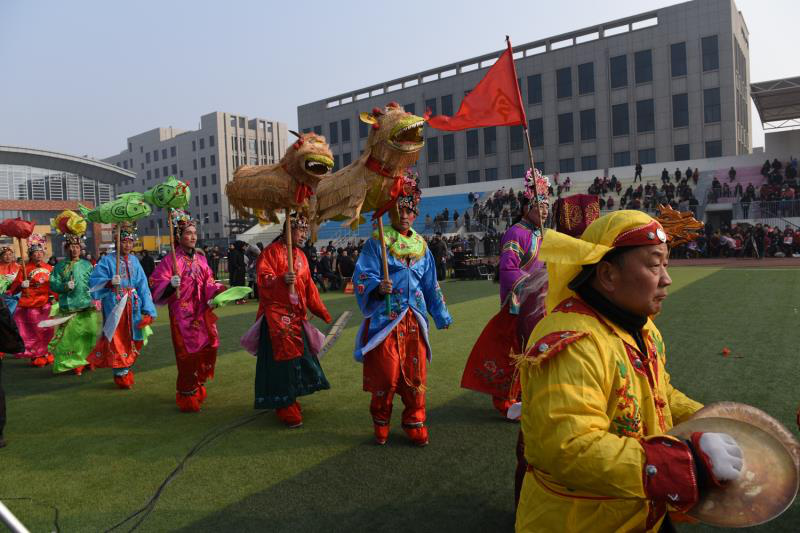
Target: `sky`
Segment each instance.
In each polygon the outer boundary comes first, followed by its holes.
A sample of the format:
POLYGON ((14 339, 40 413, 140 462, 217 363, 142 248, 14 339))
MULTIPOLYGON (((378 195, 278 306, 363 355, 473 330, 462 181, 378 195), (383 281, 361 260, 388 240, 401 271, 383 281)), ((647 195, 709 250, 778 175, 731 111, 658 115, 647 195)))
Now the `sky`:
MULTIPOLYGON (((44 149, 99 158, 112 156, 125 148, 127 137, 158 127, 197 128, 200 116, 215 110, 282 121, 296 128, 298 105, 503 48, 505 34, 520 44, 677 3, 668 0, 610 1, 582 0, 542 1, 480 0, 328 1, 278 2, 274 1, 132 0, 0 0, 0 144, 44 149)), ((791 42, 781 28, 783 21, 800 19, 800 3, 795 0, 736 0, 750 31, 751 82, 798 75, 791 42)), ((753 146, 763 146, 763 132, 753 106, 753 146)))

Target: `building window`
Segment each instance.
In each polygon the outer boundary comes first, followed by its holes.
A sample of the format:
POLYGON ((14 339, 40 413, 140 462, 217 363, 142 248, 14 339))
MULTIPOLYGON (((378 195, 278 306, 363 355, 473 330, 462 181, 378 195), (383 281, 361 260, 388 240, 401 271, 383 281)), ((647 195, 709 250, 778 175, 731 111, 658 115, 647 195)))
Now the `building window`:
MULTIPOLYGON (((218 211, 214 211, 214 222, 217 223, 219 222, 219 213, 218 211)), ((217 232, 216 237, 219 237, 219 235, 217 232)))
POLYGON ((511 179, 523 178, 525 174, 525 166, 521 164, 516 165, 511 165, 511 179))
POLYGON ((612 106, 612 132, 613 136, 629 135, 629 122, 628 103, 623 103, 612 106))
POLYGON ((350 152, 342 154, 342 163, 344 167, 345 167, 351 164, 352 160, 352 156, 350 152))
POLYGON ((440 186, 439 175, 430 175, 428 178, 429 187, 438 187, 440 186))
POLYGON ((477 157, 479 154, 479 138, 478 130, 473 129, 466 132, 466 147, 467 157, 477 157))
POLYGON ((468 179, 468 183, 476 183, 480 182, 480 170, 469 170, 467 174, 468 179))
POLYGON ((217 183, 217 175, 214 173, 212 173, 211 176, 211 183, 212 185, 216 185, 217 183))
POLYGON ((328 140, 330 144, 334 144, 338 143, 338 122, 330 122, 329 125, 329 136, 328 140))
POLYGON ((677 161, 690 160, 690 144, 682 144, 680 145, 674 145, 674 160, 677 161))
POLYGON ((332 171, 334 172, 338 171, 341 167, 340 166, 340 157, 338 154, 333 156, 333 161, 334 163, 332 171))
POLYGON ((676 94, 672 96, 672 104, 673 128, 684 127, 689 126, 688 93, 683 93, 681 94, 676 94))
POLYGON ((484 172, 485 172, 485 181, 495 181, 498 179, 498 175, 497 168, 486 168, 484 172))
POLYGON ((161 156, 163 160, 167 159, 167 149, 165 148, 161 150, 161 156))
POLYGON ((529 105, 538 104, 542 102, 541 74, 535 74, 527 77, 528 88, 527 86, 528 103, 529 105))
POLYGON ((218 202, 218 194, 216 193, 212 193, 212 204, 217 204, 218 202))
POLYGON ((426 143, 427 149, 427 163, 438 163, 439 159, 439 152, 438 137, 430 137, 426 143))
POLYGON ((531 137, 531 142, 533 147, 540 147, 544 145, 543 124, 543 118, 537 118, 529 120, 529 133, 531 137))
POLYGON ((151 172, 151 170, 147 170, 146 174, 147 176, 147 178, 146 178, 148 181, 152 179, 151 172))
POLYGON ((687 73, 686 46, 685 41, 684 42, 672 44, 670 48, 671 68, 671 76, 676 77, 685 76, 687 73))
POLYGON ((721 140, 716 140, 714 141, 709 141, 705 143, 705 157, 709 158, 722 157, 722 149, 721 140))
POLYGON ((145 154, 146 163, 149 164, 151 161, 150 151, 145 154))
POLYGON ((177 164, 172 164, 171 167, 171 175, 177 175, 177 164))
POLYGON ((450 161, 455 159, 455 151, 454 134, 447 134, 442 136, 442 141, 443 161, 450 161))
POLYGON ((214 147, 215 145, 215 139, 214 135, 210 135, 209 138, 209 147, 214 147))
POLYGON ((456 174, 454 173, 448 173, 444 175, 444 185, 447 186, 451 186, 456 185, 456 174))
POLYGON ((650 132, 654 131, 655 127, 654 108, 654 100, 652 99, 637 101, 636 104, 636 111, 637 133, 650 132))
POLYGON ((195 203, 196 207, 199 207, 199 200, 200 200, 199 196, 195 196, 195 203))
POLYGON ((403 108, 405 111, 411 114, 415 114, 415 105, 413 102, 404 105, 403 108))
POLYGON ((164 166, 162 170, 162 174, 165 178, 167 177, 169 173, 168 171, 168 167, 166 166, 164 166))
POLYGON ((158 150, 154 150, 153 153, 153 161, 159 161, 159 152, 158 150))
POLYGON ((425 100, 425 104, 426 112, 430 111, 431 116, 437 115, 437 111, 436 100, 435 98, 433 98, 425 100))
POLYGON ((216 166, 216 158, 214 154, 210 155, 210 166, 216 166))
POLYGON ((202 202, 204 206, 207 205, 208 205, 208 198, 206 194, 205 193, 202 197, 202 202))
POLYGON ((637 51, 634 56, 635 70, 635 84, 652 82, 653 75, 652 70, 652 51, 650 50, 637 51))
POLYGON ((160 177, 160 170, 161 169, 158 168, 154 169, 154 177, 155 179, 159 179, 160 177))
POLYGON ((564 173, 575 172, 575 162, 574 158, 567 158, 565 159, 559 159, 559 172, 564 173))
POLYGON ((627 86, 627 59, 625 55, 613 57, 610 58, 610 84, 612 89, 615 88, 627 86))
POLYGON ((545 174, 545 165, 543 161, 539 161, 541 162, 535 162, 534 164, 534 168, 536 168, 543 174, 545 174))
POLYGON ((489 127, 483 128, 484 138, 484 155, 488 155, 495 154, 497 150, 496 127, 489 127))
POLYGON ((630 158, 630 151, 624 151, 622 152, 617 152, 613 154, 614 167, 629 166, 631 165, 630 158))
POLYGON ((199 147, 201 150, 205 148, 205 140, 202 136, 200 139, 199 137, 199 147))
POLYGON ((701 38, 703 72, 704 71, 718 70, 719 66, 718 38, 715 34, 714 36, 712 36, 701 38))
POLYGON ((558 114, 558 134, 559 144, 571 143, 574 141, 573 120, 572 113, 558 114))
POLYGON ((638 164, 650 164, 656 162, 656 153, 654 148, 650 148, 648 149, 642 149, 638 151, 638 164))
MULTIPOLYGON (((452 95, 445 95, 441 97, 442 113, 443 115, 452 116, 453 114, 453 100, 452 95)), ((445 176, 445 181, 446 183, 447 176, 445 176)))
POLYGON ((597 163, 597 158, 595 154, 590 156, 581 156, 581 170, 583 171, 594 170, 598 168, 597 163))
POLYGON ((594 74, 593 63, 585 63, 578 66, 579 90, 579 94, 589 94, 594 92, 594 74))
POLYGON ((201 168, 205 168, 206 166, 206 161, 205 157, 201 157, 200 160, 200 164, 201 168))
POLYGON ((196 151, 196 141, 194 140, 192 140, 192 150, 193 152, 196 151))
POLYGON ((314 133, 318 135, 322 135, 322 127, 321 125, 317 125, 313 127, 313 129, 314 133))
POLYGON ((720 88, 704 89, 704 123, 711 123, 720 122, 721 118, 720 97, 720 88))
POLYGON ((202 187, 206 187, 207 185, 207 180, 205 175, 201 176, 201 185, 202 187))
MULTIPOLYGON (((364 139, 368 137, 369 131, 369 125, 360 120, 358 121, 359 131, 359 138, 364 139)), ((342 138, 343 142, 348 142, 344 140, 346 135, 345 134, 344 127, 342 130, 342 138)))
POLYGON ((523 129, 521 125, 518 125, 509 127, 510 150, 515 151, 523 149, 523 129))
POLYGON ((557 89, 557 98, 568 98, 572 96, 571 71, 571 67, 565 67, 567 68, 558 69, 556 73, 557 89))
POLYGON ((596 126, 595 109, 589 109, 580 111, 580 122, 581 140, 583 141, 596 139, 596 126))
POLYGON ((341 138, 342 142, 349 142, 351 138, 350 129, 350 119, 343 119, 341 122, 341 138))

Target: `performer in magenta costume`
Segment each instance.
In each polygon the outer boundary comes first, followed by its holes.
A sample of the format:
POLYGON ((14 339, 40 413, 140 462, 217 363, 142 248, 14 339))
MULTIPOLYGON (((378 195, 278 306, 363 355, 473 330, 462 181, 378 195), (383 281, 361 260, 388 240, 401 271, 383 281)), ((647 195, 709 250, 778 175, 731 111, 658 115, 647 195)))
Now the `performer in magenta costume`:
POLYGON ((182 212, 176 212, 174 227, 175 238, 179 245, 176 250, 177 273, 171 256, 166 256, 158 265, 150 277, 151 290, 157 305, 168 305, 172 338, 178 369, 176 403, 182 412, 197 412, 206 397, 205 381, 213 378, 219 340, 216 324, 217 317, 212 312, 211 299, 224 290, 224 286, 216 282, 204 255, 195 252, 197 237, 195 222, 182 212))
POLYGON ((548 196, 549 181, 537 171, 528 173, 525 184, 526 188, 521 219, 506 231, 501 242, 501 256, 499 265, 501 310, 486 326, 472 349, 462 377, 461 387, 492 395, 494 407, 505 417, 511 405, 517 402, 520 390, 511 354, 521 354, 532 329, 544 315, 544 297, 547 287, 545 264, 537 259, 542 236, 540 227, 547 217, 549 211, 548 196), (537 202, 533 197, 535 193, 540 207, 536 210, 537 202))

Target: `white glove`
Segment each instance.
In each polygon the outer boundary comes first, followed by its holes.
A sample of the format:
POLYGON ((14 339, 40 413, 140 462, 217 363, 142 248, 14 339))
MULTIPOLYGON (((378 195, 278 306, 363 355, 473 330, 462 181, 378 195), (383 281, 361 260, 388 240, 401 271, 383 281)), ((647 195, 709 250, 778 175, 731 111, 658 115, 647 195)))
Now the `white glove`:
POLYGON ((175 275, 171 277, 170 282, 170 283, 173 288, 177 288, 181 285, 180 276, 176 275, 175 275))
POLYGON ((27 280, 22 281, 21 286, 22 288, 26 289, 30 287, 30 281, 26 279, 27 280))
POLYGON ((69 280, 67 284, 67 286, 69 290, 73 290, 75 288, 75 284, 74 280, 69 280))
POLYGON ((707 455, 711 463, 712 474, 718 481, 735 481, 741 474, 743 465, 742 452, 739 446, 731 436, 725 433, 703 433, 699 440, 699 446, 703 453, 707 455))
POLYGON ((119 275, 114 275, 111 279, 111 284, 114 286, 119 286, 121 283, 121 279, 119 275))
POLYGON ((517 402, 512 404, 507 411, 506 417, 510 420, 518 420, 521 418, 522 408, 522 402, 517 402))

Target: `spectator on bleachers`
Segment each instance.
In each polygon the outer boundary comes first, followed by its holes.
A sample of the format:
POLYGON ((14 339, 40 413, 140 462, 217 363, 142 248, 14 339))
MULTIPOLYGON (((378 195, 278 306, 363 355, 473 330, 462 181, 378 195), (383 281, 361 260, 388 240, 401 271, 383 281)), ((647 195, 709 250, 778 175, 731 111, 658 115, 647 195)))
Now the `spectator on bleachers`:
POLYGON ((724 183, 722 187, 721 196, 721 197, 726 198, 730 198, 732 195, 732 193, 728 183, 724 183))
POLYGON ((614 208, 615 203, 613 197, 614 196, 609 196, 609 197, 606 202, 606 209, 609 210, 613 210, 614 208))
POLYGON ((564 182, 564 191, 565 189, 568 193, 570 191, 571 185, 571 180, 568 176, 564 182))
POLYGON ((665 184, 669 182, 670 177, 669 173, 666 168, 664 168, 661 174, 661 178, 662 184, 665 184))
POLYGON ((737 173, 735 168, 732 165, 728 172, 729 181, 732 182, 735 180, 736 176, 737 173))
POLYGON ((454 227, 454 231, 458 229, 459 225, 459 218, 460 216, 458 210, 454 210, 453 217, 454 227))
POLYGON ((699 184, 698 183, 699 177, 699 169, 697 168, 695 168, 693 173, 693 177, 692 178, 695 185, 699 184))
POLYGON ((686 169, 685 173, 685 177, 684 181, 688 181, 688 180, 692 179, 693 175, 693 171, 691 167, 690 166, 686 169))
POLYGON ((769 160, 767 159, 761 168, 761 175, 766 178, 770 176, 771 170, 771 165, 769 160))
POLYGON ((635 173, 633 182, 635 183, 637 178, 638 176, 638 178, 641 183, 642 179, 642 173, 643 167, 638 160, 635 166, 635 173))
POLYGON ((676 183, 677 181, 678 183, 681 179, 681 170, 678 168, 676 168, 674 175, 676 183))
POLYGON ((737 182, 734 188, 734 198, 738 198, 742 197, 744 193, 743 190, 741 183, 737 182))
POLYGON ((774 173, 778 173, 782 170, 783 166, 781 162, 776 158, 774 158, 772 164, 772 169, 774 173))
POLYGON ((469 212, 470 211, 465 211, 464 216, 464 222, 467 233, 471 231, 471 218, 469 212))

